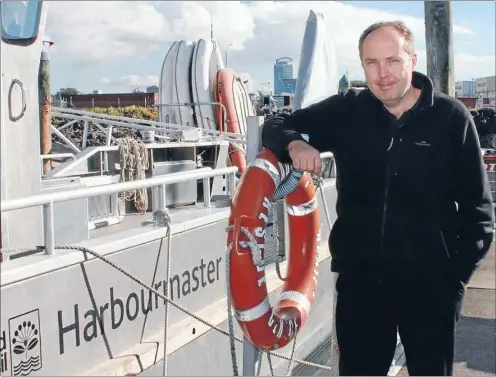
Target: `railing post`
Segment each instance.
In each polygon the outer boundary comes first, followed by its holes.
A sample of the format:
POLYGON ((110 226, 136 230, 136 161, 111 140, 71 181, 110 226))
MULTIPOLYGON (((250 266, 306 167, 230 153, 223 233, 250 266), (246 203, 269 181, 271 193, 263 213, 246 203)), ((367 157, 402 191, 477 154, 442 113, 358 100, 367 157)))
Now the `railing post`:
MULTIPOLYGON (((106 140, 106 146, 109 147, 111 146, 112 136, 113 125, 109 125, 107 129, 106 140)), ((109 170, 108 151, 105 151, 104 154, 104 168, 105 172, 108 172, 109 170)))
POLYGON ((161 209, 165 210, 167 207, 166 189, 166 185, 163 184, 159 186, 159 209, 161 209))
MULTIPOLYGON (((249 116, 247 119, 247 141, 246 158, 248 163, 252 161, 258 154, 262 148, 261 136, 262 132, 262 126, 265 118, 261 116, 249 116)), ((258 376, 260 369, 260 350, 252 345, 244 335, 243 340, 243 376, 258 376)))
POLYGON ((82 143, 82 147, 84 150, 87 146, 87 144, 88 134, 90 130, 89 128, 89 124, 88 120, 86 120, 84 121, 83 136, 82 143))
POLYGON ((151 188, 151 192, 152 208, 152 212, 154 212, 159 209, 161 209, 159 201, 159 190, 158 186, 155 186, 151 188))
POLYGON ((226 192, 232 200, 235 190, 235 173, 231 173, 226 176, 226 192))
POLYGON ((262 143, 261 139, 262 133, 262 127, 264 120, 264 116, 247 116, 247 139, 246 156, 247 162, 251 162, 258 154, 262 148, 262 143))
POLYGON ((204 206, 206 207, 210 207, 211 203, 210 180, 210 178, 204 178, 203 181, 203 192, 204 206))
POLYGON ((43 204, 43 219, 44 239, 45 253, 48 255, 53 255, 55 247, 54 232, 54 221, 53 206, 53 202, 49 202, 51 203, 43 204))

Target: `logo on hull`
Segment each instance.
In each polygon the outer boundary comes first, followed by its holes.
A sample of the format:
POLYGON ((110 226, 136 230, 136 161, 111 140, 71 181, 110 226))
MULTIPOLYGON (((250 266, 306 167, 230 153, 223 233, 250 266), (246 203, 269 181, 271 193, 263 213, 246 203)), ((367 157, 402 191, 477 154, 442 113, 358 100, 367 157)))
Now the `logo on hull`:
POLYGON ((11 372, 12 376, 29 376, 32 372, 42 369, 42 363, 40 328, 39 309, 34 310, 9 319, 10 350, 11 362, 11 372))

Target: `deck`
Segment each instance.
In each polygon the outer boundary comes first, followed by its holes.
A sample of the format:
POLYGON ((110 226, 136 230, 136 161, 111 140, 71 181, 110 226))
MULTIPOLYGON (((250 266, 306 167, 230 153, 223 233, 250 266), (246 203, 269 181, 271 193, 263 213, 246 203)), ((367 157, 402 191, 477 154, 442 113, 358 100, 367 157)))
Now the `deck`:
MULTIPOLYGON (((496 373, 496 234, 488 255, 472 279, 467 290, 462 310, 462 314, 458 323, 456 334, 456 342, 454 376, 489 376, 494 377, 496 373)), ((330 351, 328 347, 316 353, 310 361, 321 364, 329 365, 329 359, 330 351)), ((298 375, 306 375, 323 376, 330 375, 328 371, 305 367, 298 370, 298 375)), ((403 366, 396 375, 401 376, 408 376, 407 367, 403 366)))
MULTIPOLYGON (((495 376, 496 372, 496 235, 487 257, 483 262, 473 278, 467 290, 461 316, 457 328, 454 372, 454 376, 495 376)), ((397 376, 408 376, 406 365, 397 376)))

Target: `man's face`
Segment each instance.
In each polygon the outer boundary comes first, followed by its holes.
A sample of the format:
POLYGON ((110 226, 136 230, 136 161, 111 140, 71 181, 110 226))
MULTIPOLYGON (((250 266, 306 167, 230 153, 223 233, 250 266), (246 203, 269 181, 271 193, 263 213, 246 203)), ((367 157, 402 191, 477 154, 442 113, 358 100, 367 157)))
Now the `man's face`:
POLYGON ((398 31, 391 27, 382 27, 369 34, 365 40, 362 47, 362 54, 361 58, 367 84, 373 94, 387 106, 393 106, 398 103, 410 87, 413 73, 417 60, 416 55, 411 55, 405 51, 405 39, 398 31))

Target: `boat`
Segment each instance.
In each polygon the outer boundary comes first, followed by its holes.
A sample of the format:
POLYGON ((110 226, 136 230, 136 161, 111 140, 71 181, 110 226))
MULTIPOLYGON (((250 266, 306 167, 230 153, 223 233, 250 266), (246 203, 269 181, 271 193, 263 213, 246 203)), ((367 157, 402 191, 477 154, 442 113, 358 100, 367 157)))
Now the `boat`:
MULTIPOLYGON (((193 112, 175 112, 166 123, 163 118, 156 122, 97 114, 71 109, 52 108, 52 115, 72 122, 82 121, 86 129, 91 122, 108 128, 124 127, 157 132, 157 139, 145 144, 131 138, 117 139, 117 144, 80 149, 68 140, 75 152, 72 158, 42 175, 40 169, 44 157, 40 157, 40 115, 37 90, 38 76, 47 13, 47 2, 43 1, 2 2, 2 24, 15 26, 2 31, 2 87, 1 140, 1 274, 0 363, 2 375, 55 375, 229 375, 233 373, 233 360, 243 368, 243 375, 263 375, 288 373, 297 373, 300 366, 313 366, 329 371, 329 366, 312 364, 309 359, 330 342, 333 316, 333 283, 326 240, 335 217, 335 172, 331 153, 324 155, 326 166, 318 202, 320 213, 328 213, 321 220, 318 286, 312 311, 305 326, 300 330, 294 348, 284 347, 267 358, 244 339, 236 323, 229 329, 226 283, 226 230, 232 197, 235 190, 237 167, 226 166, 229 144, 246 144, 248 163, 259 150, 259 127, 248 128, 247 135, 204 129, 192 135, 193 112), (198 158, 209 151, 214 153, 211 162, 198 158)), ((288 262, 275 243, 271 229, 276 219, 271 215, 265 241, 265 277, 270 298, 275 300, 282 285, 274 260, 279 262, 280 271, 284 276, 288 262)), ((286 244, 284 215, 277 219, 280 246, 286 244)), ((193 43, 184 42, 177 50, 184 60, 194 49, 193 43)), ((161 98, 171 98, 166 85, 162 79, 161 98)), ((175 73, 177 79, 187 76, 190 66, 185 66, 181 74, 175 73)), ((186 97, 189 90, 186 80, 181 93, 186 97)), ((249 123, 262 122, 256 116, 249 123)), ((54 134, 61 135, 60 131, 52 127, 54 134)))

